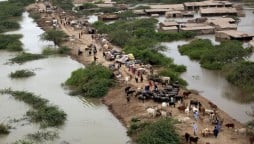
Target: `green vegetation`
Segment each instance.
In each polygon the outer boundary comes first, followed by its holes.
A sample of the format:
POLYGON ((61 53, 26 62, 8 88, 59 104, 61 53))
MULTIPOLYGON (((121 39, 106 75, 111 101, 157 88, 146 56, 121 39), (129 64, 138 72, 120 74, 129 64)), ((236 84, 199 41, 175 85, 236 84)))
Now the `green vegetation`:
POLYGON ((84 3, 81 7, 82 9, 86 9, 97 8, 97 5, 96 5, 92 3, 84 3))
POLYGON ((47 31, 42 34, 41 37, 43 40, 47 40, 52 41, 56 44, 54 45, 60 45, 64 40, 66 36, 67 38, 67 36, 64 32, 60 30, 51 29, 47 31))
POLYGON ((4 124, 0 123, 0 135, 3 134, 9 134, 9 126, 4 124))
POLYGON ((223 42, 219 45, 213 46, 210 40, 205 40, 197 39, 188 44, 184 45, 179 48, 180 53, 186 55, 190 56, 191 59, 200 60, 200 63, 202 67, 213 70, 220 70, 226 65, 231 63, 235 63, 241 61, 246 56, 252 52, 252 48, 248 48, 244 49, 242 46, 242 43, 238 41, 225 41, 223 42))
POLYGON ((70 48, 69 48, 65 46, 57 48, 48 47, 42 50, 44 51, 43 52, 42 51, 43 55, 47 55, 62 54, 69 54, 70 52, 70 48))
POLYGON ((58 133, 57 133, 53 131, 37 131, 37 132, 33 134, 29 134, 27 135, 28 139, 29 139, 36 142, 51 141, 58 137, 58 133))
POLYGON ((139 6, 134 9, 150 9, 150 6, 139 6))
POLYGON ((48 127, 59 126, 63 124, 66 119, 66 115, 64 111, 60 110, 59 109, 58 107, 49 105, 47 100, 35 95, 32 93, 24 91, 14 91, 10 89, 5 89, 0 91, 3 94, 8 94, 12 95, 15 99, 22 101, 31 106, 34 110, 30 110, 25 114, 30 117, 32 121, 39 122, 42 127, 48 127))
MULTIPOLYGON (((29 4, 34 2, 34 0, 7 0, 9 1, 0 2, 0 20, 1 18, 0 25, 0 33, 18 29, 20 26, 17 21, 18 21, 22 14, 24 10, 24 7, 29 4)), ((2 49, 10 51, 22 51, 22 44, 20 40, 19 39, 23 36, 14 34, 10 35, 6 35, 0 34, 0 50, 2 49)))
POLYGON ((29 12, 29 16, 35 20, 36 21, 41 18, 40 14, 37 12, 29 12))
POLYGON ((26 53, 24 52, 20 54, 15 57, 10 59, 11 64, 12 63, 16 63, 21 64, 29 61, 41 59, 46 57, 45 56, 41 54, 36 54, 26 53))
POLYGON ((137 122, 133 122, 128 130, 128 134, 134 136, 136 140, 137 144, 179 144, 180 142, 180 138, 177 133, 176 130, 175 126, 174 128, 175 121, 171 119, 161 119, 155 122, 145 123, 137 122))
POLYGON ((24 10, 24 7, 29 4, 34 2, 34 0, 7 0, 9 1, 1 2, 0 3, 0 20, 1 18, 0 27, 0 33, 12 30, 17 29, 20 27, 18 23, 17 22, 18 19, 22 14, 24 10))
MULTIPOLYGON (((241 42, 237 41, 224 41, 219 45, 215 45, 217 46, 212 45, 211 41, 209 40, 196 39, 190 43, 182 46, 179 48, 180 54, 188 55, 192 59, 199 60, 202 67, 212 70, 221 70, 226 77, 229 82, 238 87, 244 89, 247 93, 254 92, 254 74, 253 76, 254 70, 254 62, 244 62, 244 57, 249 55, 252 51, 252 48, 243 48, 241 42)), ((253 94, 247 94, 248 96, 240 98, 245 101, 248 100, 253 101, 253 94)))
POLYGON ((224 70, 226 73, 226 77, 229 82, 232 83, 232 84, 244 89, 244 90, 251 91, 253 92, 254 90, 254 62, 248 62, 244 61, 230 66, 224 69, 226 70, 224 70))
POLYGON ((20 25, 16 22, 15 22, 12 20, 2 20, 4 21, 0 21, 0 32, 5 32, 13 30, 20 28, 20 25))
POLYGON ((20 40, 19 39, 23 36, 19 35, 4 35, 0 34, 0 50, 2 49, 10 51, 22 51, 22 44, 20 40))
POLYGON ((13 143, 14 144, 35 144, 33 142, 25 140, 19 140, 13 143))
MULTIPOLYGON (((173 64, 173 60, 165 56, 159 52, 161 48, 159 44, 161 42, 166 42, 194 37, 195 33, 188 32, 172 33, 156 32, 155 29, 157 21, 158 20, 150 18, 148 19, 129 19, 128 21, 124 20, 119 20, 112 24, 108 25, 100 21, 93 24, 94 27, 101 33, 107 33, 114 44, 124 48, 125 53, 130 53, 134 54, 136 59, 139 59, 146 63, 159 66, 165 67, 169 71, 171 76, 174 75, 174 79, 176 79, 182 82, 182 84, 187 83, 179 78, 180 73, 186 70, 183 66, 178 66, 173 64)), ((169 76, 169 73, 165 74, 169 76)), ((164 74, 166 73, 161 73, 164 74)))
POLYGON ((80 94, 87 97, 100 97, 104 96, 107 92, 110 86, 112 86, 114 83, 113 74, 111 70, 101 65, 91 64, 84 69, 84 68, 81 68, 73 72, 72 71, 71 77, 64 83, 67 85, 74 88, 75 93, 80 94))
POLYGON ((165 3, 169 4, 180 3, 197 1, 199 0, 114 0, 118 3, 129 3, 133 4, 146 3, 165 3))
POLYGON ((128 10, 126 11, 125 11, 121 13, 118 14, 119 19, 126 20, 131 19, 136 17, 138 16, 131 11, 132 10, 128 10))
POLYGON ((18 70, 14 72, 11 72, 10 77, 13 78, 20 78, 29 77, 34 75, 36 74, 32 71, 23 69, 24 70, 18 70))
POLYGON ((73 10, 72 9, 74 6, 72 2, 72 0, 51 0, 52 4, 57 6, 67 11, 73 10))

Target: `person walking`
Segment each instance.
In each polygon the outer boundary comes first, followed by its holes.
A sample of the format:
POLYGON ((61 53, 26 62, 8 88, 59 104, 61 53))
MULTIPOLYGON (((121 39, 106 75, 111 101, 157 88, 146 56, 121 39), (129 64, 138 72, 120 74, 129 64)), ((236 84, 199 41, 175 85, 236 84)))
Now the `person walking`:
POLYGON ((138 77, 136 75, 135 78, 136 83, 138 83, 138 77))
POLYGON ((194 136, 196 136, 197 135, 198 127, 196 123, 194 121, 192 126, 193 128, 194 136))
POLYGON ((140 77, 141 81, 140 79, 141 83, 143 82, 143 77, 141 73, 140 77))
POLYGON ((217 126, 216 125, 213 131, 213 133, 216 139, 218 136, 219 130, 217 126))
POLYGON ((199 117, 198 112, 199 111, 195 111, 194 113, 194 117, 196 121, 197 121, 199 117))

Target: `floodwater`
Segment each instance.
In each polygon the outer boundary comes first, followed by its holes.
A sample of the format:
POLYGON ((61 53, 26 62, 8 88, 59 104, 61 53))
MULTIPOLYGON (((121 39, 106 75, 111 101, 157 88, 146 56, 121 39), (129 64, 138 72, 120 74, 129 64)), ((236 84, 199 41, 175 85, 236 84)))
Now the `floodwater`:
MULTIPOLYGON (((186 44, 190 41, 174 41, 176 42, 165 43, 161 43, 169 49, 163 53, 167 56, 173 58, 176 64, 184 64, 187 68, 187 72, 182 74, 182 78, 186 80, 189 84, 187 88, 192 89, 198 90, 200 93, 202 95, 217 105, 223 110, 231 116, 241 122, 244 123, 252 119, 246 113, 247 111, 251 111, 251 106, 253 103, 246 102, 242 97, 246 94, 237 88, 232 85, 225 79, 223 75, 218 72, 213 71, 201 68, 199 62, 190 60, 187 56, 183 56, 179 54, 178 47, 180 45, 186 44)), ((241 17, 241 21, 238 25, 238 30, 252 34, 254 34, 254 17, 253 10, 245 9, 246 17, 241 17)), ((166 20, 170 21, 174 20, 180 22, 187 22, 187 20, 194 18, 166 18, 163 16, 156 18, 158 22, 162 22, 166 20)), ((213 44, 217 45, 221 43, 217 41, 216 42, 214 34, 209 35, 202 35, 195 37, 202 39, 210 39, 213 44)), ((95 16, 90 16, 88 20, 92 23, 98 20, 95 16)), ((247 59, 254 62, 254 53, 247 59)), ((199 14, 195 14, 194 17, 195 18, 201 17, 199 14)))
MULTIPOLYGON (((61 85, 71 74, 72 71, 84 66, 68 57, 59 56, 28 62, 22 65, 12 64, 14 65, 5 64, 8 60, 17 54, 3 51, 0 51, 0 80, 0 89, 11 88, 14 90, 24 90, 35 93, 37 95, 49 100, 51 104, 56 105, 61 109, 67 113, 67 119, 64 125, 58 128, 52 128, 59 133, 59 138, 51 142, 45 142, 48 144, 57 144, 65 142, 73 144, 98 144, 102 143, 113 144, 123 144, 130 140, 126 133, 126 129, 122 125, 110 112, 105 105, 101 103, 98 99, 87 99, 68 95, 69 91, 64 89, 61 85), (19 69, 31 69, 35 71, 36 75, 32 77, 18 80, 9 78, 8 75, 12 72, 19 69)), ((15 100, 12 96, 6 95, 0 95, 0 122, 8 123, 15 129, 11 129, 10 135, 0 136, 0 144, 14 143, 17 140, 26 138, 26 135, 32 133, 36 132, 40 129, 38 124, 28 122, 27 120, 23 120, 14 123, 10 123, 10 120, 15 119, 21 119, 29 109, 29 106, 21 102, 15 100)), ((26 52, 37 53, 50 42, 41 42, 39 36, 43 31, 28 17, 27 13, 23 13, 23 19, 21 22, 22 28, 18 31, 24 35, 23 41, 26 52)))
MULTIPOLYGON (((214 71, 208 70, 200 67, 200 64, 196 61, 191 60, 186 56, 181 55, 178 50, 178 46, 189 43, 189 41, 174 41, 176 42, 165 43, 161 43, 168 48, 167 51, 163 52, 166 56, 173 58, 176 64, 182 64, 187 67, 187 71, 181 75, 183 79, 185 79, 188 83, 187 89, 194 89, 200 92, 200 94, 217 105, 223 110, 231 116, 237 120, 244 123, 252 119, 246 113, 247 111, 251 111, 251 106, 254 104, 247 101, 245 101, 243 97, 247 94, 228 82, 221 73, 214 71)), ((243 31, 254 34, 254 15, 251 10, 245 10, 246 17, 241 18, 241 21, 238 26, 238 30, 243 31)), ((215 39, 214 35, 201 35, 196 38, 206 39, 210 39, 214 45, 219 44, 215 39)), ((253 54, 250 59, 253 60, 253 54)))

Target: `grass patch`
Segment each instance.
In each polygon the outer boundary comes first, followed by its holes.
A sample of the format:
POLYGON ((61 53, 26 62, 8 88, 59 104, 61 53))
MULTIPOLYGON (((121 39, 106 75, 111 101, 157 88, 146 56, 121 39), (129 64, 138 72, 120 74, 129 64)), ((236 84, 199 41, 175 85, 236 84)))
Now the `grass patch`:
POLYGON ((62 54, 69 54, 71 49, 65 46, 63 46, 58 48, 50 47, 44 48, 42 52, 43 55, 47 55, 62 54))
POLYGON ((47 100, 35 95, 32 93, 24 91, 14 91, 10 89, 5 89, 0 91, 3 94, 8 94, 12 95, 15 99, 22 101, 31 106, 34 110, 30 110, 25 114, 30 117, 32 121, 40 123, 41 127, 50 127, 59 126, 63 124, 66 119, 66 113, 58 108, 59 107, 53 106, 48 104, 48 100, 47 100))
POLYGON ((128 130, 128 134, 132 136, 134 136, 135 140, 137 143, 138 144, 179 144, 180 142, 180 138, 176 131, 176 128, 174 127, 175 121, 172 119, 161 119, 155 122, 143 123, 145 122, 132 122, 132 123, 128 130))
POLYGON ((29 134, 27 135, 28 139, 29 139, 36 142, 51 141, 55 140, 53 139, 60 137, 57 135, 59 134, 53 131, 37 131, 37 132, 33 134, 29 134))
POLYGON ((22 44, 20 40, 19 39, 23 36, 21 35, 16 34, 10 35, 6 35, 0 34, 0 50, 3 49, 1 50, 16 51, 20 51, 24 50, 22 48, 22 44))
MULTIPOLYGON (((232 64, 232 65, 225 68, 224 69, 225 73, 226 71, 226 77, 228 81, 234 85, 243 89, 250 92, 254 92, 254 62, 248 62, 244 61, 236 64, 232 64)), ((253 96, 254 95, 250 96, 253 97, 253 96)))
POLYGON ((41 35, 41 38, 42 40, 53 41, 55 45, 59 45, 64 41, 67 36, 64 32, 60 30, 59 30, 52 29, 48 30, 41 35))
POLYGON ((73 88, 75 92, 73 92, 71 93, 81 94, 86 97, 100 97, 104 96, 107 92, 110 86, 112 86, 114 83, 114 79, 113 72, 105 67, 101 65, 91 64, 84 69, 84 68, 81 68, 73 72, 72 73, 70 79, 69 77, 65 83, 65 84, 73 88))
POLYGON ((220 70, 226 65, 231 63, 235 63, 243 60, 244 57, 249 55, 252 51, 252 49, 250 48, 244 48, 242 47, 242 43, 238 41, 224 41, 219 45, 213 46, 210 40, 205 40, 197 39, 188 44, 181 46, 180 46, 179 50, 181 54, 187 55, 192 59, 199 60, 202 67, 212 70, 220 70))
POLYGON ((13 78, 22 78, 29 77, 34 75, 36 74, 32 71, 23 69, 24 70, 18 70, 14 72, 11 72, 10 77, 13 78))
POLYGON ((26 140, 17 140, 17 141, 12 144, 35 144, 33 142, 26 140))
POLYGON ((22 64, 29 61, 36 60, 44 58, 45 58, 47 57, 41 54, 36 54, 26 53, 24 52, 20 54, 15 57, 10 59, 11 64, 12 63, 15 63, 22 64))
POLYGON ((0 135, 3 134, 9 134, 9 126, 4 124, 0 123, 0 135))
POLYGON ((29 12, 29 16, 35 20, 36 21, 40 19, 41 18, 40 13, 33 12, 29 12))
POLYGON ((69 11, 72 10, 73 6, 74 6, 72 2, 72 0, 51 0, 52 4, 57 6, 65 10, 65 11, 69 11))

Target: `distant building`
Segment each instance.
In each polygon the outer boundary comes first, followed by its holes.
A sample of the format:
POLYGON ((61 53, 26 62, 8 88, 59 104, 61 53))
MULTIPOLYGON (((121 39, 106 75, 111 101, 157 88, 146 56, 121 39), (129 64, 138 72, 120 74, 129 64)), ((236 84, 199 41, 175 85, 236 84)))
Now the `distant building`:
POLYGON ((246 41, 252 40, 254 36, 253 34, 249 34, 244 32, 242 32, 235 30, 227 30, 223 31, 217 31, 215 34, 216 39, 221 40, 221 39, 236 40, 245 40, 243 41, 248 40, 246 41))
POLYGON ((199 10, 201 8, 206 8, 211 7, 209 8, 214 7, 212 8, 217 7, 231 7, 234 5, 231 2, 227 1, 220 1, 206 0, 208 1, 196 2, 186 2, 183 4, 186 11, 187 10, 199 10))
POLYGON ((223 15, 237 16, 237 10, 235 8, 227 7, 229 8, 224 7, 220 8, 216 7, 217 8, 200 8, 200 13, 202 17, 211 16, 225 16, 223 15))

